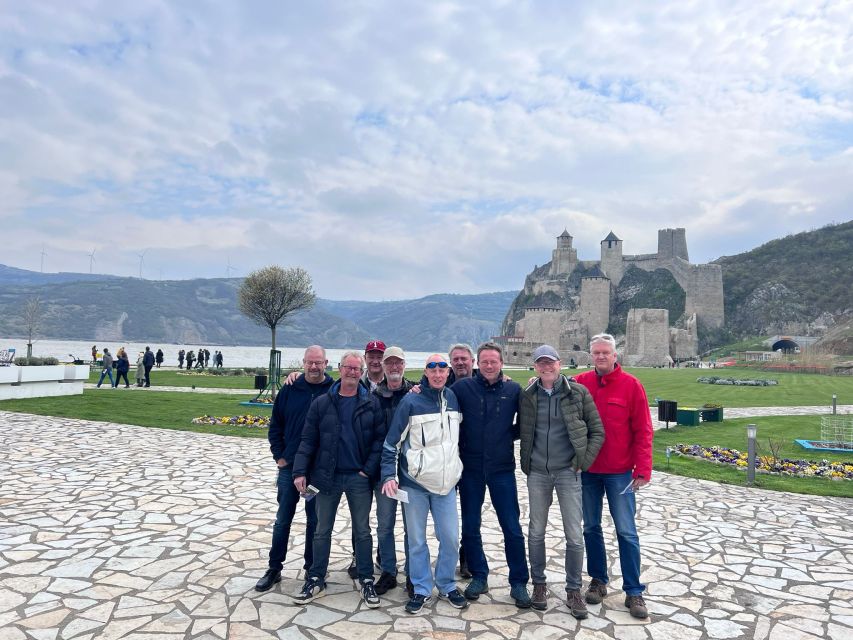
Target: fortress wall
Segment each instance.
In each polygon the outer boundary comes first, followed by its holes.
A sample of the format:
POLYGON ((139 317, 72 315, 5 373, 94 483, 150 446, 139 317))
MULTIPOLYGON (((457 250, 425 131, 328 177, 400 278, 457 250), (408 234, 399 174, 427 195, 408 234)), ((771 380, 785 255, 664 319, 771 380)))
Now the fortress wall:
POLYGON ((606 331, 609 322, 610 302, 610 281, 606 278, 595 277, 597 278, 582 278, 581 283, 580 310, 580 319, 588 334, 587 339, 593 335, 606 331))
POLYGON ((562 310, 537 309, 535 310, 527 310, 522 320, 517 323, 516 334, 524 337, 525 341, 551 344, 556 341, 555 337, 560 335, 565 314, 562 310))
POLYGON ((532 293, 535 295, 540 295, 546 292, 552 292, 562 297, 564 293, 565 285, 564 280, 541 280, 533 283, 532 288, 532 293))
POLYGON ((683 228, 677 228, 671 229, 667 228, 658 230, 658 255, 661 260, 668 260, 674 258, 679 258, 689 262, 686 238, 686 230, 683 228))
POLYGON ((721 266, 709 264, 699 265, 692 265, 680 259, 675 259, 666 266, 673 274, 679 284, 686 291, 685 313, 689 315, 695 313, 704 326, 716 328, 722 326, 724 322, 724 312, 722 274, 721 266))
POLYGON ((627 316, 626 339, 626 344, 623 362, 629 366, 666 366, 669 361, 670 336, 668 311, 664 309, 630 309, 627 316))

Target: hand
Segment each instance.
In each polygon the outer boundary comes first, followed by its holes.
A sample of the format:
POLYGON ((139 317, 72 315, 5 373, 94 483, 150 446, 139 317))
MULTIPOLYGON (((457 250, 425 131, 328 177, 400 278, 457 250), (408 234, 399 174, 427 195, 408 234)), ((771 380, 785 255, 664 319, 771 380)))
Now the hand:
POLYGON ((649 483, 648 479, 642 477, 638 477, 633 479, 633 487, 634 491, 638 490, 649 483))
POLYGON ((288 385, 292 385, 301 374, 301 373, 297 371, 293 371, 287 376, 283 384, 288 385))
POLYGON ((411 387, 410 392, 411 393, 420 394, 421 392, 421 388, 420 384, 416 384, 411 387))
POLYGON ((283 468, 288 466, 288 465, 287 461, 283 458, 281 458, 276 461, 278 468, 283 468))
POLYGON ((390 479, 383 484, 382 489, 382 494, 389 498, 393 498, 396 494, 399 486, 397 481, 393 479, 390 479))
POLYGON ((305 476, 301 476, 294 478, 293 483, 298 492, 302 494, 305 492, 307 484, 305 476))
POLYGON ((534 376, 534 377, 529 378, 528 382, 528 386, 534 383, 538 378, 534 376))

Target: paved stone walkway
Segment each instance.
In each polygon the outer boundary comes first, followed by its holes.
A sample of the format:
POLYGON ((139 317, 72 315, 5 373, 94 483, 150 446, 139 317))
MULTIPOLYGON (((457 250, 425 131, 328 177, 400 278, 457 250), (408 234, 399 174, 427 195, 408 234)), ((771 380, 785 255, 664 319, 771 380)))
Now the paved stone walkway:
MULTIPOLYGON (((288 596, 299 590, 303 520, 294 526, 296 536, 281 585, 266 594, 256 594, 252 586, 265 569, 275 497, 275 471, 263 441, 0 412, 0 640, 181 639, 382 639, 427 638, 450 640, 478 638, 666 640, 715 638, 800 639, 853 637, 853 499, 811 497, 721 485, 659 473, 640 495, 638 517, 650 620, 641 622, 628 616, 617 590, 579 623, 555 596, 546 612, 520 611, 510 604, 499 531, 491 509, 484 509, 484 537, 493 570, 490 594, 462 613, 439 601, 426 614, 414 617, 403 612, 404 590, 398 589, 384 598, 381 609, 365 610, 344 570, 349 563, 350 531, 346 517, 338 518, 332 555, 329 594, 306 607, 293 606, 288 596)), ((549 574, 555 594, 561 591, 562 555, 557 508, 551 512, 549 574)), ((620 582, 610 521, 606 524, 614 587, 620 582)), ((521 491, 522 519, 527 521, 527 504, 521 491)))

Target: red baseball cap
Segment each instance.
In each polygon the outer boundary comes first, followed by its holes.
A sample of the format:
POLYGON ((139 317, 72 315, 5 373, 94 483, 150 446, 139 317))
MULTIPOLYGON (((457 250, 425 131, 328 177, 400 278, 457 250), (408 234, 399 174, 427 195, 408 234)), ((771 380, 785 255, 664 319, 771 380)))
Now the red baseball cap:
POLYGON ((368 342, 365 348, 365 353, 372 351, 378 351, 384 353, 386 349, 386 346, 384 342, 380 340, 373 340, 368 342))

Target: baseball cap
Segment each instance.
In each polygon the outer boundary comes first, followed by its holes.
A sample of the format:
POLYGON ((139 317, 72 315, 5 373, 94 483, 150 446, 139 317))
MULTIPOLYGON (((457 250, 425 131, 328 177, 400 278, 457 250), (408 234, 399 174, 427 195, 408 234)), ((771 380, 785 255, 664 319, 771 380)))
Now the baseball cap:
POLYGON ((382 360, 383 362, 389 358, 395 357, 405 361, 405 355, 403 350, 399 347, 395 346, 392 346, 387 348, 384 352, 382 360))
POLYGON ((533 356, 533 361, 535 362, 541 358, 546 358, 555 361, 560 360, 559 354, 554 348, 549 345, 542 345, 535 349, 533 356))
POLYGON ((368 342, 365 348, 365 352, 373 351, 386 352, 386 346, 384 342, 380 340, 373 340, 368 342))

